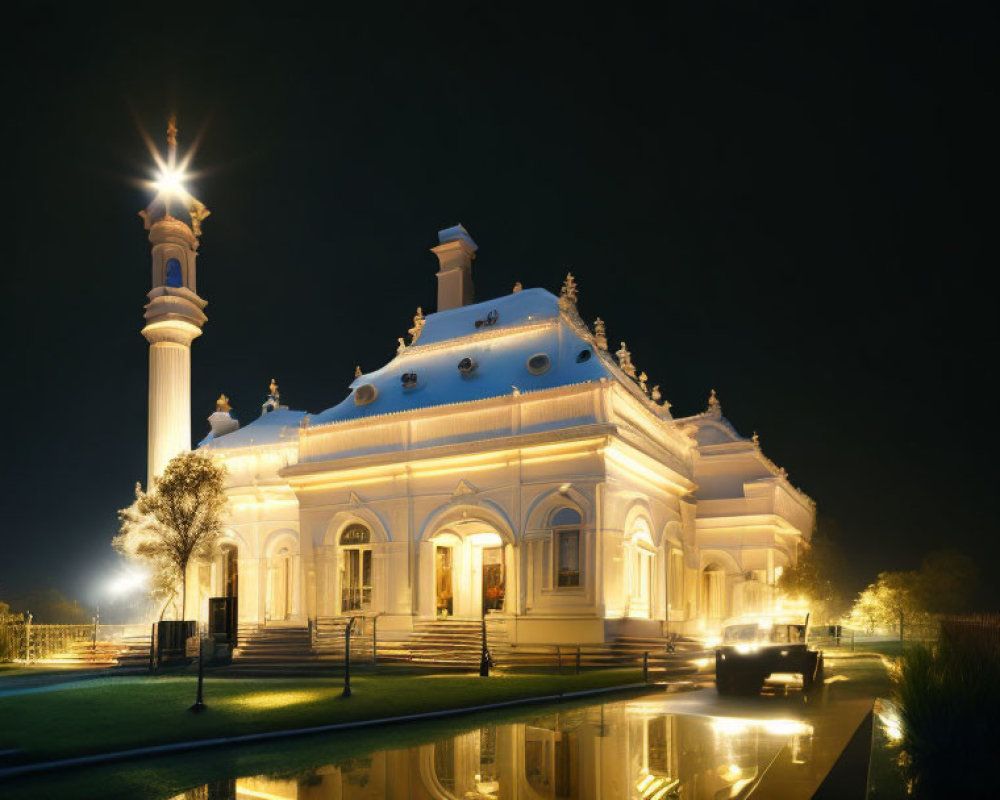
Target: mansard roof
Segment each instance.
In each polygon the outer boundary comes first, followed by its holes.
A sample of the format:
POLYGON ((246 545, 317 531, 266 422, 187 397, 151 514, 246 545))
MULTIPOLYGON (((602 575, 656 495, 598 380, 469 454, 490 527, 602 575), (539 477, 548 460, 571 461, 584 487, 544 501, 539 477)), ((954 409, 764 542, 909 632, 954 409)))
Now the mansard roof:
POLYGON ((199 447, 218 450, 274 444, 296 440, 298 436, 298 429, 300 422, 307 412, 282 408, 278 408, 270 412, 262 415, 247 425, 229 433, 216 437, 211 434, 199 443, 199 447))
POLYGON ((376 371, 357 377, 350 386, 351 394, 338 404, 312 417, 312 424, 334 423, 436 406, 454 404, 583 383, 608 378, 632 385, 633 392, 642 393, 611 361, 610 357, 596 346, 593 337, 574 312, 562 312, 558 298, 542 288, 527 289, 487 301, 428 315, 417 342, 403 349, 392 361, 376 371), (544 370, 527 363, 536 356, 547 356, 549 365, 544 370), (459 363, 470 358, 474 366, 471 372, 460 371, 459 363), (373 391, 366 386, 374 387, 374 400, 364 404, 357 403, 373 391))

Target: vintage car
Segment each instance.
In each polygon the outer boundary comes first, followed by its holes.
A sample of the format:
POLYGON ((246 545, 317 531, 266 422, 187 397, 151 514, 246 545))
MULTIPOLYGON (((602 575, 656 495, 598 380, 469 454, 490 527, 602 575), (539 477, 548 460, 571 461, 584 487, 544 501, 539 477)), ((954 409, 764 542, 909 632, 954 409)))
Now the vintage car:
POLYGON ((722 643, 716 648, 716 683, 718 694, 758 694, 765 680, 773 674, 784 673, 801 674, 803 689, 807 692, 823 682, 823 653, 809 648, 806 643, 808 616, 805 621, 792 621, 781 619, 763 619, 731 621, 724 626, 722 643))

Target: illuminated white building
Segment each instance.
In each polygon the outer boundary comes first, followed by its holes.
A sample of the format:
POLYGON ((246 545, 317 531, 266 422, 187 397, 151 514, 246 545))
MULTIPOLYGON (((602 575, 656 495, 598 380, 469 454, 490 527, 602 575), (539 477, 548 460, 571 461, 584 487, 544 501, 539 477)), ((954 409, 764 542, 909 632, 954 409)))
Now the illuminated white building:
POLYGON ((542 289, 528 289, 472 304, 472 264, 478 247, 460 225, 439 234, 438 312, 415 318, 409 344, 401 340, 397 357, 375 372, 357 375, 345 400, 315 415, 282 406, 275 384, 260 418, 239 429, 222 397, 203 448, 226 463, 231 504, 230 528, 217 563, 195 567, 201 594, 192 592, 188 616, 204 612, 208 597, 238 593, 239 619, 245 623, 299 624, 349 614, 379 614, 380 636, 405 637, 419 620, 478 618, 484 609, 512 642, 597 643, 621 634, 650 635, 711 629, 725 616, 768 610, 776 578, 811 534, 814 507, 761 452, 757 441, 742 438, 725 420, 714 397, 706 413, 678 421, 634 367, 625 344, 612 356, 600 321, 590 328, 577 313, 575 284, 570 276, 558 297, 542 289))

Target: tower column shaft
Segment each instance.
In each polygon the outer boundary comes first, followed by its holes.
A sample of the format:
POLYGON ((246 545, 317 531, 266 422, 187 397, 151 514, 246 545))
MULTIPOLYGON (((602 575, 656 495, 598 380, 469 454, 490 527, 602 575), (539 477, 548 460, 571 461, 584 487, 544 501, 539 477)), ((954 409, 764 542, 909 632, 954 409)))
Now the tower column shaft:
POLYGON ((154 478, 162 473, 169 460, 180 453, 190 450, 191 438, 190 346, 174 342, 155 342, 150 345, 149 360, 149 393, 148 472, 147 486, 151 487, 154 478))

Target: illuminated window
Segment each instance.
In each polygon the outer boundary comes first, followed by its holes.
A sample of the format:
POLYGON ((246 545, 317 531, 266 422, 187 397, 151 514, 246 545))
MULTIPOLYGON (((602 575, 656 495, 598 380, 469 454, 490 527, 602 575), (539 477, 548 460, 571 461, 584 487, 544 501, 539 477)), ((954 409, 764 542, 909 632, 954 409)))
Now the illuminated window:
POLYGON ((553 534, 554 559, 556 570, 556 586, 562 588, 581 586, 581 527, 582 519, 578 511, 571 508, 562 508, 552 516, 551 523, 553 534))
POLYGON ((371 609, 373 592, 372 575, 372 565, 371 534, 369 529, 362 525, 354 524, 346 527, 341 534, 340 541, 342 553, 340 571, 341 599, 341 611, 362 611, 371 609))

